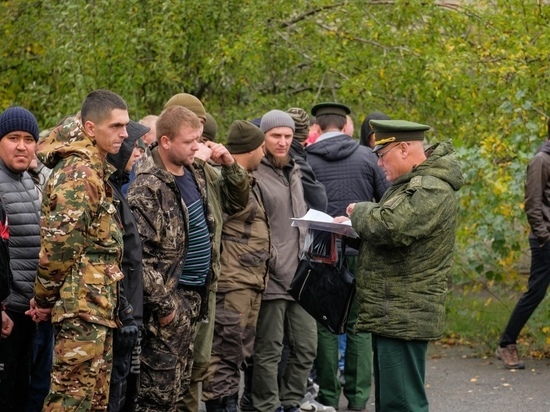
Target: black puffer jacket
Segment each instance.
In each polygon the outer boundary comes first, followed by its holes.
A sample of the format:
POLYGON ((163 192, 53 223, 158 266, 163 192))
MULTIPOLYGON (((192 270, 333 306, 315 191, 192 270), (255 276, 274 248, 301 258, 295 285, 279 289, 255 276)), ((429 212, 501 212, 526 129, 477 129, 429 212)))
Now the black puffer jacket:
POLYGON ((13 276, 13 282, 10 296, 3 302, 9 309, 22 313, 29 309, 29 302, 33 295, 33 291, 37 270, 40 247, 40 205, 39 194, 32 179, 27 172, 17 173, 10 170, 5 166, 4 162, 0 160, 0 195, 9 219, 9 244, 10 264, 13 276))
POLYGON ((143 313, 143 291, 142 268, 142 246, 136 222, 126 199, 122 193, 121 186, 129 181, 129 173, 124 170, 126 165, 132 154, 137 138, 130 135, 124 141, 118 153, 116 154, 107 154, 107 160, 118 170, 109 177, 109 181, 114 189, 115 197, 119 200, 118 211, 124 230, 123 243, 123 254, 121 267, 125 277, 122 282, 122 286, 123 292, 120 304, 119 316, 122 322, 126 324, 129 316, 133 317, 139 327, 142 325, 143 313))
POLYGON ((308 209, 315 209, 326 213, 327 205, 327 194, 323 185, 317 178, 311 167, 306 160, 306 153, 301 143, 297 140, 293 140, 290 148, 289 155, 300 168, 302 177, 301 177, 304 194, 304 199, 307 205, 308 209))

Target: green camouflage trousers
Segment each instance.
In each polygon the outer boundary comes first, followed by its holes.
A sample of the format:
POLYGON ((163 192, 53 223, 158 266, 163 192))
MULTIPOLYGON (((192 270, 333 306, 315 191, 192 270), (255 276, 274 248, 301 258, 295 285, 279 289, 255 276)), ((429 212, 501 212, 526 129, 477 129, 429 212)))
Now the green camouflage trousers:
POLYGON ((215 307, 216 301, 216 293, 211 289, 209 293, 208 314, 207 322, 199 322, 196 327, 194 343, 194 347, 193 364, 189 389, 186 393, 182 401, 177 403, 177 412, 195 412, 199 410, 200 399, 199 398, 199 384, 202 382, 210 364, 210 360, 214 330, 215 307))
POLYGON ((64 320, 55 326, 58 330, 55 340, 51 387, 50 392, 46 397, 43 412, 71 411, 103 411, 107 410, 112 359, 112 342, 113 330, 105 326, 86 322, 78 318, 64 320))
POLYGON ((201 297, 199 293, 191 290, 177 289, 173 298, 177 305, 175 316, 171 323, 163 327, 149 323, 145 325, 145 329, 142 341, 140 389, 137 411, 144 412, 171 412, 176 411, 176 403, 182 402, 184 394, 189 389, 193 359, 193 342, 201 304, 201 297))

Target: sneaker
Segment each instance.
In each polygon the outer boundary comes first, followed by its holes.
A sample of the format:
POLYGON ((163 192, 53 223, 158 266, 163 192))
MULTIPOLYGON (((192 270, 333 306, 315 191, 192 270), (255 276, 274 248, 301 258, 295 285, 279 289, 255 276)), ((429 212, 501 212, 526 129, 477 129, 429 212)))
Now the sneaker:
POLYGON ((300 411, 305 412, 336 412, 336 409, 334 407, 322 405, 322 404, 312 399, 310 399, 301 404, 300 409, 300 411))
POLYGON ((314 381, 311 377, 308 377, 307 381, 306 394, 308 393, 311 394, 312 397, 315 398, 318 396, 319 389, 319 385, 316 383, 314 381))
POLYGON ((495 353, 496 358, 502 361, 504 365, 507 369, 524 369, 525 367, 524 362, 520 361, 518 355, 517 346, 514 344, 510 344, 503 348, 499 346, 496 350, 495 353))

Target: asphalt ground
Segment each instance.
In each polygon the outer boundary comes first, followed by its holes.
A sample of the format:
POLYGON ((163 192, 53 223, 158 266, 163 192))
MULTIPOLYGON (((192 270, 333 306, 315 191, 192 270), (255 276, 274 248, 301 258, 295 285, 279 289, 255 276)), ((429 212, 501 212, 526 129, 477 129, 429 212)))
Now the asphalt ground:
MULTIPOLYGON (((431 412, 550 412, 550 359, 523 359, 527 367, 523 370, 511 370, 505 369, 501 362, 494 357, 488 358, 473 357, 473 351, 466 347, 445 347, 435 344, 430 344, 428 351, 426 374, 426 386, 431 412)), ((367 406, 367 412, 374 412, 374 400, 372 394, 367 406)), ((342 396, 339 411, 345 411, 346 401, 342 396)))
MULTIPOLYGON (((493 357, 480 358, 475 356, 473 349, 463 346, 446 347, 437 343, 429 343, 426 368, 426 386, 431 412, 550 412, 550 359, 523 359, 527 368, 523 370, 507 370, 499 360, 493 357)), ((366 412, 374 412, 374 388, 367 404, 366 412)), ((343 395, 340 397, 339 412, 346 412, 347 401, 343 395)), ((200 412, 206 411, 201 402, 200 412)), ((383 411, 387 412, 401 412, 399 411, 383 411)))

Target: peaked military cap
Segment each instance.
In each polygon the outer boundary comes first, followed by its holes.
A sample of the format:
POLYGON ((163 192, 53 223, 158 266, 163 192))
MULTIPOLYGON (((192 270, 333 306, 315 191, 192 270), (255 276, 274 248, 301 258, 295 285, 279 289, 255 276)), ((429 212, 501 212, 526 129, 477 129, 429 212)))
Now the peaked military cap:
POLYGON ((343 104, 334 102, 322 102, 322 103, 315 104, 311 110, 312 115, 317 117, 323 115, 339 115, 345 117, 352 112, 349 107, 343 104))
POLYGON ((375 145, 373 152, 376 152, 388 144, 394 142, 398 142, 418 140, 420 141, 424 140, 424 132, 430 129, 430 126, 403 120, 374 120, 374 119, 369 122, 374 133, 375 145))

